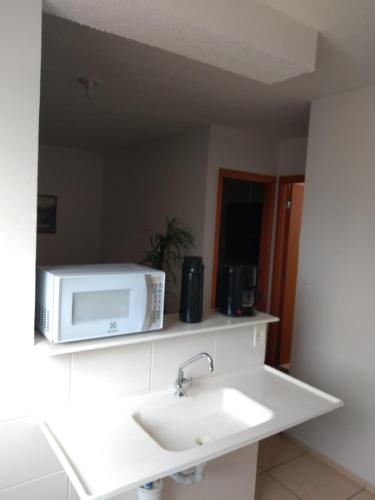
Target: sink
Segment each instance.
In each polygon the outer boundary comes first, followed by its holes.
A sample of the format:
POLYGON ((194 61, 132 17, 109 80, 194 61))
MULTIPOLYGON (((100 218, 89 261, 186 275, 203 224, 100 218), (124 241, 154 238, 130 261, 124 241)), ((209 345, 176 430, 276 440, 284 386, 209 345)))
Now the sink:
POLYGON ((274 412, 235 389, 231 388, 219 388, 221 389, 203 391, 178 399, 173 397, 159 405, 155 402, 153 406, 143 410, 135 412, 132 417, 149 435, 156 442, 164 449, 169 451, 180 452, 199 446, 205 445, 264 423, 272 418, 274 412))

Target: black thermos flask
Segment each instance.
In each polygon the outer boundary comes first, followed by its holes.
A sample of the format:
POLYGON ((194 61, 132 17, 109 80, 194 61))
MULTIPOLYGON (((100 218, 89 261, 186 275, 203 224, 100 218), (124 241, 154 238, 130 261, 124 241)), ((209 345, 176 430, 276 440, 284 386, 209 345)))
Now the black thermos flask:
POLYGON ((179 314, 181 321, 188 323, 197 323, 202 321, 203 311, 203 295, 204 273, 204 266, 202 258, 197 256, 188 256, 184 258, 182 269, 181 298, 179 314))

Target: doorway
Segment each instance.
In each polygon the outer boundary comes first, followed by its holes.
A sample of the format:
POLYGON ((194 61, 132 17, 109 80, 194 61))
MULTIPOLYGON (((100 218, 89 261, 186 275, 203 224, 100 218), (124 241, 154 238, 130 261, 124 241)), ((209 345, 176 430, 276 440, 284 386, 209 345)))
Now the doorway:
POLYGON ((293 334, 296 291, 298 267, 299 245, 302 219, 304 192, 304 176, 284 176, 279 178, 279 190, 274 262, 271 304, 271 314, 280 317, 280 322, 272 325, 269 330, 266 363, 279 367, 289 372, 293 334))
POLYGON ((219 176, 217 202, 213 276, 211 302, 213 308, 217 308, 220 292, 222 271, 225 264, 250 264, 258 267, 258 284, 257 309, 265 311, 267 307, 270 256, 272 237, 272 226, 276 179, 272 176, 262 175, 226 169, 220 169, 219 176))

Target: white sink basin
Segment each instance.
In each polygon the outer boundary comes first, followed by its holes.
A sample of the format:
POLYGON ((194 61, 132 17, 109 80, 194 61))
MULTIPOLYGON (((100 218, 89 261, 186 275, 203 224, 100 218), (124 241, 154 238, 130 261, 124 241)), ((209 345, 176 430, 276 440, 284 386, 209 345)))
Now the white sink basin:
POLYGON ((172 398, 167 402, 133 413, 133 418, 163 449, 170 451, 183 451, 215 441, 254 427, 271 419, 273 412, 235 389, 229 388, 222 388, 214 390, 205 391, 178 399, 172 398))

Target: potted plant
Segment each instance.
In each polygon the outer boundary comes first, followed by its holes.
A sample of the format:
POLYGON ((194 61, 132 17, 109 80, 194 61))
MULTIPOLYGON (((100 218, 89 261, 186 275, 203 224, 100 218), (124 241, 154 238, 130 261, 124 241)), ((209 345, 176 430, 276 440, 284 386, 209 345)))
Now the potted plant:
POLYGON ((151 249, 146 254, 141 264, 147 264, 151 267, 166 272, 166 284, 171 283, 175 284, 177 280, 175 272, 176 266, 183 258, 186 252, 189 247, 194 247, 195 243, 195 239, 188 227, 184 225, 176 218, 169 218, 164 215, 165 223, 165 232, 154 232, 150 239, 150 243, 151 249))

